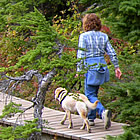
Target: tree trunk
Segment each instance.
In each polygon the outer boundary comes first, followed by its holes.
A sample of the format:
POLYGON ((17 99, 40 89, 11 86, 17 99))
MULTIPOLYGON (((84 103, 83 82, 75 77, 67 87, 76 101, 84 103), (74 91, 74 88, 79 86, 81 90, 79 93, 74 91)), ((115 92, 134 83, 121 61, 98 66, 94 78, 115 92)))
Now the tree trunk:
MULTIPOLYGON (((34 105, 34 118, 38 118, 37 124, 37 128, 41 129, 42 131, 42 110, 44 106, 45 99, 46 93, 48 90, 50 83, 51 85, 51 80, 54 76, 56 73, 56 72, 57 71, 53 70, 50 72, 42 79, 40 84, 39 87, 36 97, 33 99, 34 105)), ((41 132, 36 132, 33 137, 35 137, 32 139, 37 140, 41 140, 41 132)))

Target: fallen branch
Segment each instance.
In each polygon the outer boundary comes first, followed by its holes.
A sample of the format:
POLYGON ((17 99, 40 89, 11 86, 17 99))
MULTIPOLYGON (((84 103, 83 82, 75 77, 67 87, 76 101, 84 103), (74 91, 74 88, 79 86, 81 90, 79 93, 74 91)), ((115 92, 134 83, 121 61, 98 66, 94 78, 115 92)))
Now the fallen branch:
MULTIPOLYGON (((21 84, 25 81, 31 81, 34 76, 38 79, 38 90, 36 96, 32 99, 33 105, 27 108, 23 111, 23 113, 32 107, 34 107, 34 118, 38 118, 37 124, 37 128, 42 130, 42 123, 43 125, 42 118, 42 110, 44 106, 45 99, 46 93, 47 92, 50 85, 52 81, 52 79, 56 74, 56 70, 54 69, 48 73, 43 77, 37 70, 31 70, 27 72, 23 75, 19 77, 13 77, 5 75, 5 77, 9 80, 4 80, 0 82, 0 85, 4 86, 0 89, 0 91, 4 92, 8 92, 9 95, 11 95, 11 91, 12 93, 21 82, 21 84)), ((41 132, 36 132, 31 135, 30 139, 41 140, 41 132)), ((64 46, 58 42, 57 43, 59 49, 56 53, 59 57, 60 59, 62 54, 64 46)), ((22 113, 18 116, 18 117, 22 115, 22 113)))

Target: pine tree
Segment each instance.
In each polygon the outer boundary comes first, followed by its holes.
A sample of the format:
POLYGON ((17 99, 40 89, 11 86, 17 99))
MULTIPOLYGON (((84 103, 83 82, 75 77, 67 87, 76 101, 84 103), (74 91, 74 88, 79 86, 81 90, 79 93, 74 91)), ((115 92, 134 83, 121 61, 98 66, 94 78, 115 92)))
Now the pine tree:
MULTIPOLYGON (((60 58, 59 50, 63 49, 65 47, 70 46, 74 47, 73 43, 72 42, 61 35, 61 36, 57 33, 53 27, 51 27, 50 22, 46 20, 45 16, 41 14, 38 9, 34 7, 34 11, 28 12, 28 10, 24 9, 25 10, 23 15, 17 12, 14 12, 17 14, 12 13, 12 17, 10 20, 10 23, 8 23, 8 27, 11 32, 11 36, 5 39, 10 39, 9 44, 12 40, 16 39, 19 41, 12 43, 14 44, 11 44, 11 49, 15 49, 14 43, 19 47, 19 45, 25 49, 26 51, 21 53, 21 58, 19 54, 18 57, 18 62, 16 59, 16 62, 11 66, 6 67, 2 67, 1 70, 7 72, 11 71, 15 72, 16 75, 21 75, 21 73, 18 73, 18 69, 22 67, 24 72, 29 70, 32 70, 27 73, 32 73, 33 68, 36 74, 35 70, 39 70, 40 73, 50 73, 51 76, 54 76, 53 82, 58 86, 60 85, 69 89, 75 81, 74 82, 73 76, 74 78, 76 72, 73 72, 75 68, 76 64, 78 60, 76 60, 75 53, 66 51, 62 53, 60 58), (26 37, 22 43, 18 43, 20 42, 17 38, 21 35, 23 36, 21 37, 26 37), (24 46, 27 40, 26 41, 27 37, 29 43, 27 49, 24 46), (53 73, 57 73, 56 77, 53 73), (14 35, 14 39, 13 38, 13 33, 14 35)), ((42 108, 43 108, 45 97, 46 91, 45 89, 49 90, 48 89, 52 80, 49 76, 50 79, 45 83, 49 84, 42 88, 41 90, 39 85, 38 94, 36 97, 41 93, 43 93, 43 99, 37 100, 37 98, 33 99, 35 100, 34 102, 41 102, 38 104, 33 105, 35 109, 39 110, 34 112, 38 112, 41 114, 35 114, 35 117, 38 117, 37 126, 37 128, 42 128, 41 123, 42 122, 41 117, 40 119, 42 113, 40 113, 42 108), (39 109, 37 108, 39 105, 39 109)), ((19 9, 25 6, 22 2, 20 3, 16 3, 19 7, 19 9)), ((10 4, 8 8, 12 11, 14 6, 10 4)), ((40 84, 44 79, 47 79, 47 75, 42 81, 41 77, 41 82, 39 81, 40 84)), ((37 135, 40 137, 40 134, 37 135)), ((24 80, 28 81, 27 79, 24 80)))
POLYGON ((128 40, 133 43, 139 41, 140 35, 140 26, 139 22, 140 16, 140 0, 116 0, 118 1, 110 0, 103 1, 101 0, 95 0, 91 1, 87 0, 80 0, 80 3, 85 4, 90 3, 88 4, 94 5, 89 8, 88 12, 100 12, 101 17, 106 18, 106 24, 110 26, 110 27, 117 37, 122 38, 120 39, 128 40))
MULTIPOLYGON (((139 73, 140 64, 139 53, 135 53, 131 55, 130 54, 131 50, 129 53, 128 49, 125 53, 125 55, 119 56, 121 60, 120 65, 120 66, 122 69, 123 76, 121 80, 122 81, 115 80, 112 75, 110 82, 102 86, 107 94, 106 94, 100 99, 104 99, 104 102, 108 102, 107 105, 107 107, 111 109, 114 115, 113 119, 116 121, 123 122, 123 123, 127 123, 130 125, 125 127, 125 133, 121 136, 116 138, 116 140, 125 139, 130 135, 134 137, 132 138, 137 140, 140 135, 140 130, 139 132, 140 126, 140 119, 139 121, 140 115, 140 107, 139 109, 140 104, 139 99, 140 101, 140 87, 139 89, 140 81, 140 71, 139 73), (105 100, 104 97, 105 99, 106 97, 106 101, 105 100)), ((113 74, 114 76, 114 73, 111 73, 111 75, 113 74)))
MULTIPOLYGON (((78 80, 82 81, 83 79, 80 77, 79 79, 74 78, 76 71, 76 63, 80 60, 76 60, 76 51, 78 43, 78 37, 81 31, 81 20, 78 14, 75 14, 71 17, 68 15, 64 21, 61 17, 66 15, 65 10, 61 12, 63 16, 59 16, 59 24, 56 22, 55 26, 51 26, 51 21, 45 20, 51 17, 46 17, 45 10, 41 8, 43 5, 48 6, 42 1, 38 2, 34 0, 33 4, 31 0, 27 1, 22 1, 16 0, 12 3, 7 1, 8 0, 3 0, 3 3, 0 3, 0 24, 0 29, 3 33, 3 37, 1 41, 0 41, 2 53, 6 56, 7 63, 0 68, 1 71, 10 72, 9 75, 20 75, 29 70, 35 69, 39 71, 39 73, 46 74, 50 72, 55 69, 56 75, 51 79, 54 87, 59 86, 66 87, 69 91, 78 80), (61 58, 58 54, 60 47, 64 47, 64 51, 61 56, 61 58), (18 70, 22 68, 22 73, 18 70), (3 32, 6 30, 8 32, 3 32)), ((139 36, 139 26, 138 22, 139 16, 139 0, 121 1, 111 1, 113 0, 102 1, 98 0, 94 1, 84 0, 79 1, 86 3, 86 7, 89 6, 90 12, 96 12, 100 11, 100 16, 105 17, 108 22, 107 23, 111 27, 115 34, 121 38, 125 39, 129 42, 135 42, 135 46, 123 44, 118 44, 115 49, 119 49, 117 51, 119 55, 120 64, 123 74, 122 81, 120 82, 114 79, 114 70, 112 65, 108 65, 111 73, 111 78, 110 82, 102 86, 106 92, 105 96, 100 96, 100 99, 107 103, 110 101, 112 103, 104 105, 112 109, 113 114, 117 114, 117 118, 114 117, 117 121, 126 122, 132 125, 129 129, 127 127, 128 132, 124 134, 123 138, 128 138, 129 134, 134 137, 138 135, 139 136, 139 93, 139 87, 140 83, 139 74, 139 48, 138 44, 139 36)), ((80 5, 82 8, 79 10, 83 11, 85 5, 80 5)), ((78 10, 71 12, 72 13, 76 13, 78 10)), ((68 1, 67 6, 68 6, 70 1, 68 1)), ((60 3, 63 1, 57 1, 60 3)), ((75 6, 71 8, 72 10, 75 6)))
POLYGON ((7 7, 6 5, 7 9, 11 14, 11 18, 9 22, 10 23, 5 23, 7 24, 10 36, 8 37, 3 38, 2 42, 2 46, 5 42, 8 42, 7 45, 6 49, 10 50, 5 54, 9 56, 7 56, 7 60, 9 60, 7 65, 9 65, 7 68, 2 67, 0 71, 14 71, 14 69, 18 69, 17 70, 14 74, 22 73, 17 71, 23 67, 23 71, 32 69, 36 70, 40 70, 41 73, 44 72, 46 73, 54 68, 58 68, 57 70, 58 70, 61 76, 59 78, 55 77, 59 84, 61 83, 64 86, 72 85, 69 82, 73 83, 72 80, 75 74, 75 72, 71 73, 75 68, 77 61, 75 55, 76 54, 72 51, 63 53, 62 59, 59 59, 57 55, 55 55, 59 48, 58 44, 60 43, 65 44, 65 48, 67 48, 67 46, 77 47, 74 43, 67 39, 57 33, 53 27, 51 27, 50 22, 46 20, 46 17, 44 16, 35 8, 35 12, 29 12, 28 14, 28 9, 25 4, 22 1, 13 5, 10 3, 7 7), (12 14, 13 10, 15 7, 19 10, 12 14), (14 59, 10 59, 14 57, 15 55, 16 59, 16 63, 14 59), (59 69, 60 66, 61 68, 65 70, 63 71, 59 69), (11 53, 11 57, 7 54, 7 53, 11 53), (11 65, 10 64, 15 66, 8 67, 11 65), (60 78, 64 76, 66 78, 60 78), (18 12, 18 11, 22 11, 23 12, 18 12), (14 47, 15 53, 13 50, 14 47))

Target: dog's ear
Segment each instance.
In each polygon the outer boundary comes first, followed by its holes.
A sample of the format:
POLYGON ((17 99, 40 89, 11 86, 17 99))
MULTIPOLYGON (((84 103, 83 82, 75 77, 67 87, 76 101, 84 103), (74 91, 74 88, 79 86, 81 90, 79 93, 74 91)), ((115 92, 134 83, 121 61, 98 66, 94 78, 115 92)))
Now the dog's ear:
POLYGON ((55 90, 55 99, 57 99, 59 95, 60 92, 65 90, 66 92, 67 90, 65 88, 59 87, 55 90))
POLYGON ((57 88, 56 88, 54 93, 55 95, 55 101, 58 97, 58 96, 62 89, 61 88, 61 87, 57 88))

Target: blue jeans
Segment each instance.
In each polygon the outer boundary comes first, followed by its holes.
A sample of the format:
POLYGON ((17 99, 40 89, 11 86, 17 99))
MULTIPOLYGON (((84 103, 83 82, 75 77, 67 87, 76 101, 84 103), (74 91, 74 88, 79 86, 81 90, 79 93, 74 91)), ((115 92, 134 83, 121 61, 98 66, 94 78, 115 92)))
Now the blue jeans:
MULTIPOLYGON (((85 78, 85 95, 88 97, 89 101, 93 103, 97 100, 98 100, 98 95, 97 97, 98 94, 99 86, 95 86, 87 85, 86 80, 85 78)), ((100 103, 102 102, 100 102, 97 104, 97 108, 94 110, 90 110, 88 114, 88 119, 92 120, 96 119, 96 112, 98 112, 98 114, 100 117, 101 118, 102 118, 102 114, 103 110, 105 110, 104 106, 100 103)))

